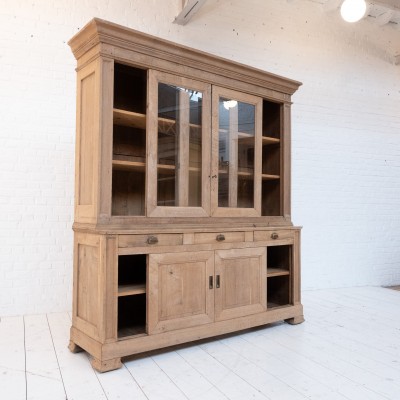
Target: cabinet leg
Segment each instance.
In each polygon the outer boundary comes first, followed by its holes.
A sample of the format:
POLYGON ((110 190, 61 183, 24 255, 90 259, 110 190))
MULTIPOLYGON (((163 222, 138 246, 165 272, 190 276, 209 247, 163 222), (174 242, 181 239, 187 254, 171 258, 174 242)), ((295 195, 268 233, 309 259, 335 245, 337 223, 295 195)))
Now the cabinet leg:
POLYGON ((285 322, 289 323, 287 324, 295 325, 299 324, 305 321, 304 317, 303 315, 299 315, 301 316, 297 316, 289 319, 286 319, 285 322))
POLYGON ((116 358, 108 360, 99 360, 93 357, 91 360, 91 364, 93 368, 99 372, 105 372, 121 368, 122 365, 121 358, 116 358))
POLYGON ((71 352, 74 353, 78 353, 83 351, 83 349, 77 345, 72 341, 70 340, 68 347, 71 352))

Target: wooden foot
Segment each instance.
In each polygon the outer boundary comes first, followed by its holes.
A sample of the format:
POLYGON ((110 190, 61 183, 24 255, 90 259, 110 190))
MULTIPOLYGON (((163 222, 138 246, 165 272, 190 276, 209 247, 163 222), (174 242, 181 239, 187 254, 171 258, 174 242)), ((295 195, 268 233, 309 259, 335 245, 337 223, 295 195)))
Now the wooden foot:
POLYGON ((299 315, 301 316, 297 316, 289 319, 284 320, 289 324, 294 325, 299 324, 305 321, 304 317, 303 315, 299 315))
POLYGON ((72 341, 70 340, 68 347, 71 352, 74 353, 78 353, 83 351, 83 349, 77 345, 72 341))
POLYGON ((116 358, 108 360, 102 360, 102 361, 95 358, 91 358, 91 364, 93 368, 99 372, 105 372, 121 368, 122 365, 121 358, 116 358))

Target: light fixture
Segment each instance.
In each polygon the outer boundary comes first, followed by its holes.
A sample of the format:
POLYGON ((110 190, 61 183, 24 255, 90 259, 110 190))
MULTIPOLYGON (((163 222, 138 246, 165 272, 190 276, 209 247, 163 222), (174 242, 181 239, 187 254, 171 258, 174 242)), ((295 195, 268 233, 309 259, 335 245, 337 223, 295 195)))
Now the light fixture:
POLYGON ((341 15, 344 20, 348 22, 356 22, 363 18, 367 10, 367 6, 365 0, 345 0, 342 4, 340 9, 341 15))
POLYGON ((223 105, 226 110, 230 110, 228 109, 233 108, 237 106, 238 102, 235 100, 225 100, 227 101, 223 101, 223 105))

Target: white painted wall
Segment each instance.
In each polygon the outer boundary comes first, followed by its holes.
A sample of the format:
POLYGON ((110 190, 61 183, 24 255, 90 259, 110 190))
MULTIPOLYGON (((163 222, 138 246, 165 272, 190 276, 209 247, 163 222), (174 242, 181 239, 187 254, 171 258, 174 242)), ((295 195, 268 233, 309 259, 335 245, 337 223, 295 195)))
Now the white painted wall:
POLYGON ((47 312, 71 309, 72 243, 75 113, 75 61, 66 43, 73 34, 94 16, 105 19, 304 82, 293 99, 293 222, 304 226, 302 247, 303 289, 360 285, 400 284, 400 67, 390 64, 384 40, 399 40, 399 31, 376 27, 364 21, 355 25, 347 25, 335 14, 325 15, 316 3, 306 1, 262 0, 210 0, 185 28, 171 23, 179 11, 181 0, 69 0, 48 1, 40 0, 3 0, 0 9, 0 135, 1 142, 0 173, 0 315, 47 312))

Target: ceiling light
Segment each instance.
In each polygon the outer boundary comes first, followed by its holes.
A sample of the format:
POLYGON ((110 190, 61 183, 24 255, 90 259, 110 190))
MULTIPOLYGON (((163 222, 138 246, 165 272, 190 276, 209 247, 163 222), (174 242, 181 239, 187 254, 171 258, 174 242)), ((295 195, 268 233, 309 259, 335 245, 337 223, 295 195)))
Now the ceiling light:
POLYGON ((367 6, 365 0, 345 0, 342 4, 340 11, 343 19, 348 22, 356 22, 363 18, 366 12, 367 6))
POLYGON ((238 102, 235 100, 226 100, 228 101, 223 101, 223 105, 226 110, 228 110, 237 106, 238 102))

